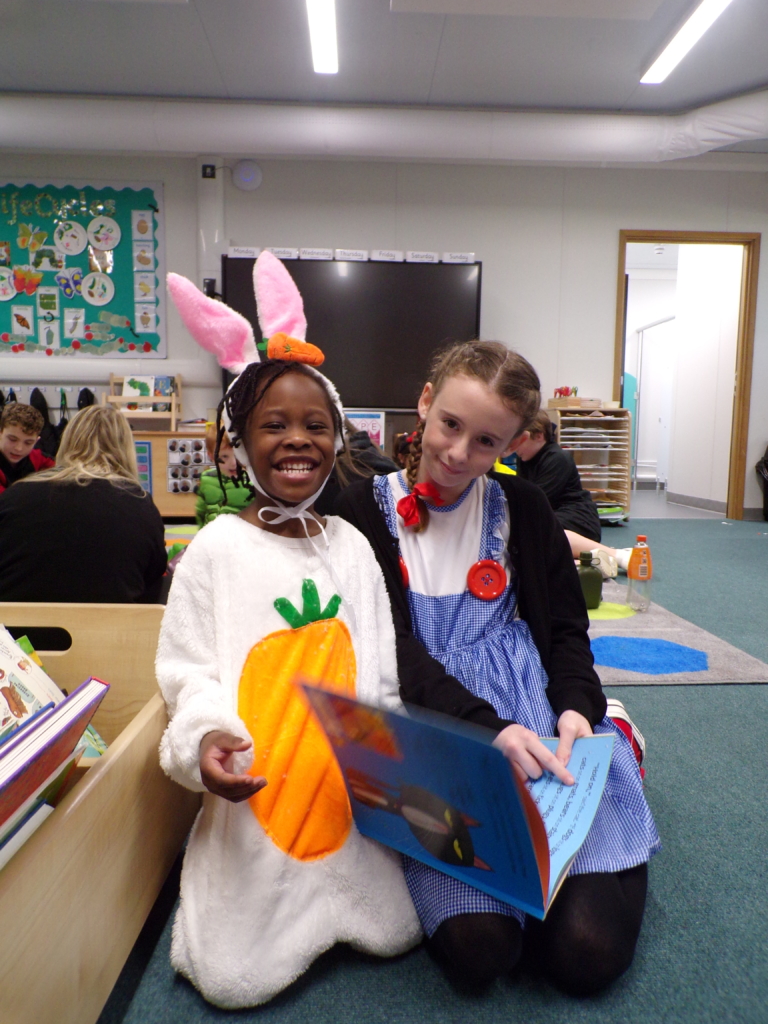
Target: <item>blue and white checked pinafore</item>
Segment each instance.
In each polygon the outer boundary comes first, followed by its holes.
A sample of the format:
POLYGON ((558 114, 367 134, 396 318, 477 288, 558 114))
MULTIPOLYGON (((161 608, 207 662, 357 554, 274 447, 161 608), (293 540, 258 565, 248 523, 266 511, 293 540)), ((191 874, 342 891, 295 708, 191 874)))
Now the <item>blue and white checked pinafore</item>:
MULTIPOLYGON (((513 578, 500 598, 489 602, 476 598, 468 591, 435 597, 407 590, 415 635, 435 658, 472 693, 490 702, 501 718, 512 720, 544 736, 554 736, 556 719, 545 693, 548 679, 527 623, 516 617, 517 581, 513 578)), ((643 794, 637 761, 624 735, 607 717, 595 727, 595 733, 612 733, 616 738, 607 784, 593 826, 571 868, 571 873, 615 872, 646 862, 660 847, 659 836, 643 794)), ((524 913, 418 861, 404 857, 406 881, 424 930, 430 937, 444 920, 457 914, 491 912, 514 916, 523 923, 524 913)), ((497 481, 488 480, 486 485, 476 558, 503 560, 501 528, 507 517, 506 499, 497 481)), ((397 538, 397 515, 391 485, 386 477, 375 478, 375 494, 392 535, 397 538)), ((470 488, 453 506, 429 509, 431 515, 450 515, 457 510, 470 488)))

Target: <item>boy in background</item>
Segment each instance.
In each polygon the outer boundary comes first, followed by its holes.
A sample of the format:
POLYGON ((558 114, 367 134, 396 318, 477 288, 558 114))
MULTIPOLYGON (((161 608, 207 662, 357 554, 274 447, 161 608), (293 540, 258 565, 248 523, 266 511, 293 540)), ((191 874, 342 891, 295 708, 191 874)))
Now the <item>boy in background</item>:
POLYGON ((13 402, 5 406, 0 417, 0 493, 17 481, 35 472, 54 467, 55 461, 34 447, 38 439, 44 423, 42 414, 29 405, 13 402))
MULTIPOLYGON (((222 490, 216 468, 207 470, 200 477, 196 507, 196 520, 199 526, 203 526, 221 514, 238 513, 252 501, 254 495, 250 489, 237 481, 238 468, 232 448, 225 433, 222 439, 219 452, 218 462, 224 486, 222 490)), ((205 442, 209 458, 213 460, 215 456, 216 434, 215 424, 209 422, 206 426, 205 442)))

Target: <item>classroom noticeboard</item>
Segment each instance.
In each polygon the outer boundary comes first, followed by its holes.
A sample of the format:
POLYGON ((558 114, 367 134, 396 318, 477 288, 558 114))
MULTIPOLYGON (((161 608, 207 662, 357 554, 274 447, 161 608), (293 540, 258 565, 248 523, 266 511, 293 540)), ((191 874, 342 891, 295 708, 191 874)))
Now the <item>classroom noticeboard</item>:
POLYGON ((163 250, 162 185, 110 186, 8 183, 0 186, 0 354, 59 356, 64 355, 165 358, 165 297, 159 283, 164 279, 163 250))

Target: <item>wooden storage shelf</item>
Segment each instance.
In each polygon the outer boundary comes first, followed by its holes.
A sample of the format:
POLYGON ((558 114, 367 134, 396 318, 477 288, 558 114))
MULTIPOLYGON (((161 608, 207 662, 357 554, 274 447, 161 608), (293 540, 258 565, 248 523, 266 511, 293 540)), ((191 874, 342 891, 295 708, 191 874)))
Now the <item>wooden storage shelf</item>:
POLYGON ((630 456, 631 414, 627 409, 606 409, 601 416, 595 416, 592 409, 562 408, 556 409, 548 408, 548 414, 557 428, 557 440, 561 447, 571 453, 579 471, 583 487, 590 492, 595 502, 607 502, 621 506, 625 515, 629 515, 631 498, 631 460, 630 456))
POLYGON ((135 396, 126 396, 121 393, 125 377, 110 374, 110 392, 102 394, 102 404, 110 404, 117 408, 130 420, 164 420, 169 422, 169 431, 175 431, 181 418, 182 394, 182 382, 179 374, 173 375, 175 381, 173 394, 169 395, 135 396), (151 406, 164 404, 170 407, 167 411, 154 411, 151 406), (140 406, 136 409, 127 409, 128 404, 140 406))
POLYGON ((158 745, 168 719, 154 675, 154 658, 163 606, 147 605, 0 604, 0 621, 10 627, 63 626, 73 639, 68 652, 40 652, 46 668, 56 683, 70 691, 92 674, 111 684, 93 722, 110 747, 85 774, 50 816, 0 872, 0 1019, 11 1024, 95 1024, 198 811, 201 797, 171 782, 159 767, 158 745))

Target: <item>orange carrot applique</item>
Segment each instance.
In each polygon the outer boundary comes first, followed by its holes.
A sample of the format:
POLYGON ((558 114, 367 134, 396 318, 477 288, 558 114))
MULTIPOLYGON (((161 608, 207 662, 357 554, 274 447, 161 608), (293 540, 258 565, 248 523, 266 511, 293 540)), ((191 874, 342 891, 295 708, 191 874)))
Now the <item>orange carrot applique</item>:
POLYGON ((254 745, 254 761, 249 773, 255 776, 264 775, 270 784, 248 801, 256 817, 276 845, 292 857, 306 861, 316 860, 338 850, 346 840, 353 819, 343 778, 335 758, 303 695, 294 684, 297 679, 318 683, 337 692, 354 696, 356 683, 356 660, 348 627, 335 617, 342 599, 335 594, 322 610, 315 582, 305 578, 302 587, 303 609, 301 613, 287 598, 279 598, 273 603, 292 628, 271 633, 251 649, 242 673, 239 688, 238 713, 247 726, 254 745))

